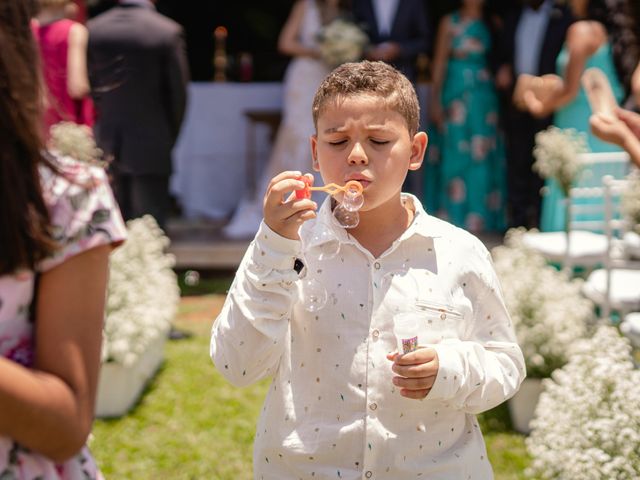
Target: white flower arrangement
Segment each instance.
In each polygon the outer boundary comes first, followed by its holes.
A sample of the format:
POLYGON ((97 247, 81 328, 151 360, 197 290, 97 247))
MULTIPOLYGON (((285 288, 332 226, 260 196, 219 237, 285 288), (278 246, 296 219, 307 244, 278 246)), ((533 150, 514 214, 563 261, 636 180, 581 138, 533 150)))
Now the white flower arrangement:
POLYGON ((538 378, 548 377, 553 371, 566 363, 568 347, 578 339, 585 337, 588 333, 590 324, 594 322, 593 303, 580 294, 582 281, 578 279, 571 280, 563 273, 548 265, 542 256, 524 246, 522 239, 525 229, 512 229, 505 235, 505 245, 494 248, 492 252, 496 271, 503 287, 505 302, 512 319, 519 344, 523 352, 529 377, 538 378))
POLYGON ((633 480, 640 478, 640 372, 634 368, 630 354, 630 345, 612 326, 602 326, 592 338, 580 340, 573 348, 568 362, 564 367, 554 372, 552 378, 543 381, 544 389, 536 409, 536 417, 532 423, 533 431, 526 441, 532 460, 527 473, 532 478, 547 480, 573 479, 594 480, 606 479, 633 480))
POLYGON ((581 165, 577 155, 588 151, 585 135, 573 129, 562 129, 552 126, 536 134, 533 154, 536 159, 532 168, 545 179, 551 178, 556 180, 566 197, 572 184, 576 179, 581 170, 581 165))
POLYGON ((368 44, 368 37, 364 31, 356 24, 342 17, 338 17, 322 28, 318 35, 320 55, 324 62, 332 68, 346 62, 351 62, 360 60, 363 56, 365 46, 368 44))
POLYGON ((63 156, 69 156, 77 160, 88 163, 104 166, 104 162, 99 161, 103 154, 102 150, 97 147, 91 128, 85 125, 80 125, 73 122, 61 122, 51 126, 49 130, 50 138, 48 144, 49 148, 63 156))
POLYGON ((128 238, 111 256, 102 352, 102 362, 117 362, 127 366, 132 364, 159 335, 166 336, 177 309, 180 294, 176 275, 172 269, 175 263, 174 257, 164 251, 170 242, 152 216, 147 215, 127 222, 128 238))
POLYGON ((640 232, 640 172, 635 172, 628 176, 628 182, 621 199, 621 208, 624 216, 630 220, 635 230, 640 232))

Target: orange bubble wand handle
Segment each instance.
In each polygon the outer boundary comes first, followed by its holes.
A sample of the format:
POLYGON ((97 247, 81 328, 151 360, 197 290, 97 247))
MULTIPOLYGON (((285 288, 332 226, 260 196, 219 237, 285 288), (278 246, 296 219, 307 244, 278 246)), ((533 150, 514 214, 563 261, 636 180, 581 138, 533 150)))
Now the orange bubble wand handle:
POLYGON ((323 186, 315 187, 310 187, 310 179, 306 177, 299 178, 306 184, 305 188, 300 190, 296 190, 296 198, 310 198, 310 191, 323 191, 333 196, 334 195, 341 192, 346 192, 354 189, 356 194, 360 194, 364 191, 362 185, 356 181, 349 181, 343 186, 332 183, 323 186))

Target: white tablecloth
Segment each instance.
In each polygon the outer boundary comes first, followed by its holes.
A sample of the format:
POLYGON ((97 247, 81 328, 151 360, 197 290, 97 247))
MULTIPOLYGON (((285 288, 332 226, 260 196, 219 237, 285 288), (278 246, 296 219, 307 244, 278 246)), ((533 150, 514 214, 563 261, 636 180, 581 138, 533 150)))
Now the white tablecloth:
MULTIPOLYGON (((223 219, 232 213, 244 192, 246 184, 245 179, 246 142, 248 121, 244 114, 245 110, 280 109, 282 98, 282 83, 196 83, 189 84, 189 94, 186 115, 179 138, 173 153, 173 164, 174 172, 171 179, 171 193, 175 195, 183 209, 184 216, 188 218, 204 217, 214 219, 223 219)), ((258 124, 256 128, 256 148, 258 164, 265 164, 270 151, 269 130, 267 126, 258 124)))

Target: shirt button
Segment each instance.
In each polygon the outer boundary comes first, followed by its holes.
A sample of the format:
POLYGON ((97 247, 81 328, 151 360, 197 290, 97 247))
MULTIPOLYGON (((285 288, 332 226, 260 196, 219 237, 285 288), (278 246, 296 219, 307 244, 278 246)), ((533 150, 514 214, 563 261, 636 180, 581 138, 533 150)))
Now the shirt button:
POLYGON ((372 410, 376 410, 377 408, 377 404, 375 403, 371 403, 369 406, 370 409, 372 410))
POLYGON ((371 471, 367 471, 365 474, 366 479, 367 478, 371 478, 372 477, 372 473, 371 471))
POLYGON ((375 262, 374 264, 374 268, 377 270, 379 270, 381 266, 379 262, 375 262))
POLYGON ((374 331, 373 329, 372 336, 374 339, 378 339, 380 334, 379 330, 375 329, 374 331))

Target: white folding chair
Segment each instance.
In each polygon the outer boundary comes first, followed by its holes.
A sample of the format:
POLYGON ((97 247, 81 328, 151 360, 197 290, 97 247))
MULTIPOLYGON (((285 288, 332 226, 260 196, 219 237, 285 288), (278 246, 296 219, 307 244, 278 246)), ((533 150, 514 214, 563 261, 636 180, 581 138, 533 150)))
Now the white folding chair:
POLYGON ((525 233, 523 239, 524 245, 538 252, 550 262, 561 265, 565 269, 571 272, 574 267, 579 267, 589 271, 602 264, 610 245, 605 234, 604 192, 602 178, 607 175, 612 175, 618 178, 624 178, 630 167, 630 160, 627 152, 606 152, 604 153, 588 153, 579 155, 579 161, 584 165, 583 172, 569 192, 568 202, 570 219, 567 226, 569 232, 541 232, 534 230, 525 233))
POLYGON ((620 197, 627 185, 628 181, 615 179, 610 176, 606 176, 603 180, 605 224, 605 235, 607 243, 607 248, 602 267, 591 272, 582 288, 584 294, 599 306, 602 318, 609 318, 612 311, 616 311, 622 320, 628 312, 640 310, 640 261, 631 259, 621 240, 628 231, 630 226, 628 219, 624 218, 620 211, 620 197))

